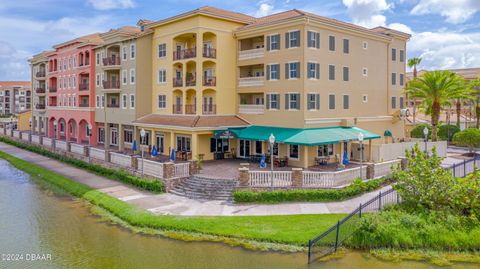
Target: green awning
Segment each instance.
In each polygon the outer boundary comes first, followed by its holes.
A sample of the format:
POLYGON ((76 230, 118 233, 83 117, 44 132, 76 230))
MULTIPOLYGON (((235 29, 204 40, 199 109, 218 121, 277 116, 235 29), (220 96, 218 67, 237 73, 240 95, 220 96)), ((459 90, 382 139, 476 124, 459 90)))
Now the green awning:
MULTIPOLYGON (((236 137, 240 139, 251 140, 268 141, 270 134, 274 134, 275 138, 278 143, 303 145, 307 146, 311 146, 327 144, 334 144, 339 142, 356 141, 359 133, 363 133, 365 140, 376 139, 381 136, 356 127, 342 127, 338 126, 334 127, 316 128, 307 128, 303 129, 299 128, 288 128, 264 126, 257 126, 255 125, 244 128, 228 128, 230 132, 234 133, 236 137)), ((222 133, 222 130, 216 130, 215 135, 222 133)))

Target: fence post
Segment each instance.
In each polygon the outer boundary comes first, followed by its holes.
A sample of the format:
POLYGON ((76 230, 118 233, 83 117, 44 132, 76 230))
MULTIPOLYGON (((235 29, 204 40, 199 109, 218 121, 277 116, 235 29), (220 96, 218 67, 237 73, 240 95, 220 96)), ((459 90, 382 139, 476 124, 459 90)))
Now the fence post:
POLYGON ((465 159, 463 163, 464 169, 464 177, 466 177, 466 161, 465 159))
POLYGON ((309 240, 308 243, 308 264, 310 264, 311 258, 311 244, 312 246, 311 242, 313 241, 309 240))
POLYGON ((361 219, 362 215, 362 203, 360 203, 359 210, 359 216, 361 219))
POLYGON ((456 177, 455 172, 456 165, 454 162, 453 167, 453 173, 454 179, 456 177))
POLYGON ((399 204, 399 195, 397 191, 396 194, 397 204, 399 204))
POLYGON ((335 251, 336 251, 338 247, 339 231, 340 225, 340 221, 337 222, 336 235, 335 247, 335 251))
POLYGON ((381 190, 379 193, 379 205, 378 209, 380 212, 381 208, 381 199, 382 195, 381 197, 381 190))

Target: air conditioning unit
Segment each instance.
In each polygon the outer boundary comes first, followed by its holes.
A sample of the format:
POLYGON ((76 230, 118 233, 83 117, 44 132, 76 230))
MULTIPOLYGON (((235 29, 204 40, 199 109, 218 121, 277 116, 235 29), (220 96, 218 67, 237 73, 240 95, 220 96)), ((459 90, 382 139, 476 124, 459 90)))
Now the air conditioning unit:
POLYGON ((355 126, 355 124, 356 120, 354 119, 342 119, 340 125, 340 126, 345 127, 351 127, 355 126))

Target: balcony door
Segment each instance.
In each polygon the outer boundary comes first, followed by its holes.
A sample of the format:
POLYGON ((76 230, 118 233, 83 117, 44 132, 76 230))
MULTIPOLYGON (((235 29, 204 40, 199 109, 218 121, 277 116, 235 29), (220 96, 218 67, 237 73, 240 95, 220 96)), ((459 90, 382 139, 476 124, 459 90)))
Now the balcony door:
POLYGON ((245 140, 241 139, 240 141, 239 139, 239 149, 238 154, 239 158, 249 158, 250 154, 250 142, 249 140, 245 140))
POLYGON ((162 134, 157 134, 156 137, 156 146, 159 153, 164 153, 164 135, 162 134))
POLYGON ((118 132, 117 128, 111 128, 110 145, 117 146, 118 144, 118 132))

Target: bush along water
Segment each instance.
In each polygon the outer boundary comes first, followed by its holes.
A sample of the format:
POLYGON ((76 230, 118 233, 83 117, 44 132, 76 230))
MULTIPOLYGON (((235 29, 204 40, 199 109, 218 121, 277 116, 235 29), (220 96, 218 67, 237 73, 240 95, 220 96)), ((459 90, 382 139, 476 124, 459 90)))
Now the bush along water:
POLYGON ((92 164, 56 153, 34 145, 30 145, 12 140, 4 137, 0 137, 0 141, 14 146, 23 149, 54 159, 81 169, 87 170, 101 176, 118 181, 143 189, 149 191, 159 193, 164 192, 164 186, 162 182, 158 180, 151 180, 134 176, 123 170, 115 170, 92 164))

